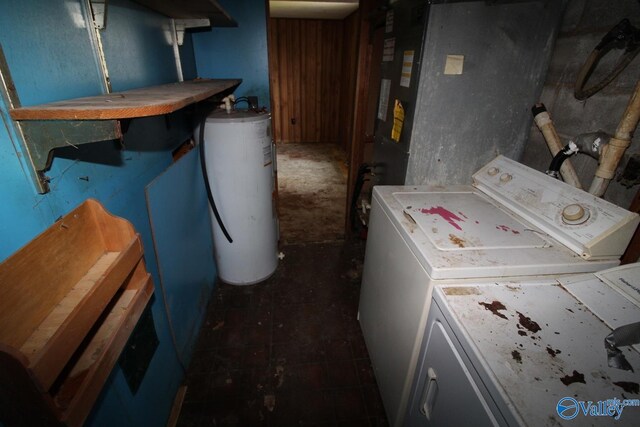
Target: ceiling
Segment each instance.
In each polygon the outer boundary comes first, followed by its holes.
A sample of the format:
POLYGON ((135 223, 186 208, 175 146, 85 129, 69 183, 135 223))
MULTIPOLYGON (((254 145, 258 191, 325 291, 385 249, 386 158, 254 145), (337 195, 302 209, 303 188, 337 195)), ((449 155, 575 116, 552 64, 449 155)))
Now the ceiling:
POLYGON ((358 9, 359 0, 269 0, 270 17, 275 18, 292 18, 315 19, 343 19, 358 9))

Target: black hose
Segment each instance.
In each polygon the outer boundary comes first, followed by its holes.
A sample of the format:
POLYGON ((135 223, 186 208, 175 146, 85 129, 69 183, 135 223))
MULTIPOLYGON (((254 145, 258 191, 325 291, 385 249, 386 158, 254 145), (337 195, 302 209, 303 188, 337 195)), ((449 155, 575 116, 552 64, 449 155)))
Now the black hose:
POLYGON ((205 116, 200 125, 199 139, 200 153, 200 159, 201 169, 209 202, 217 222, 229 243, 233 243, 232 239, 224 225, 216 206, 211 190, 207 170, 205 158, 205 152, 204 131, 207 117, 205 116))
POLYGON ((554 156, 548 169, 546 174, 555 178, 559 180, 559 172, 561 167, 565 160, 575 154, 575 151, 572 150, 570 145, 568 144, 554 156))
POLYGON ((624 19, 608 32, 590 54, 578 73, 574 89, 574 95, 577 100, 585 100, 599 91, 612 82, 619 73, 633 60, 640 50, 640 30, 636 29, 627 19, 624 19), (585 88, 586 83, 602 58, 613 49, 624 49, 624 52, 612 70, 598 82, 587 88, 585 88))

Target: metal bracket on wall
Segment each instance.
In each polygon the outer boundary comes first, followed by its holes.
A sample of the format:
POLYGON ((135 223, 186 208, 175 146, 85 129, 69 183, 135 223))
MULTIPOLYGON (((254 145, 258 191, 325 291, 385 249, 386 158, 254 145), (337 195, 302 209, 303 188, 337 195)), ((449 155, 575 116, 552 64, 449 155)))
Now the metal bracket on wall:
MULTIPOLYGON (((47 193, 49 189, 48 180, 45 174, 51 164, 51 150, 69 145, 74 146, 82 144, 122 138, 122 132, 118 120, 40 120, 18 121, 13 121, 23 155, 30 170, 30 175, 39 193, 47 193)), ((21 104, 15 86, 11 77, 4 53, 0 44, 0 89, 9 109, 21 108, 21 104)))

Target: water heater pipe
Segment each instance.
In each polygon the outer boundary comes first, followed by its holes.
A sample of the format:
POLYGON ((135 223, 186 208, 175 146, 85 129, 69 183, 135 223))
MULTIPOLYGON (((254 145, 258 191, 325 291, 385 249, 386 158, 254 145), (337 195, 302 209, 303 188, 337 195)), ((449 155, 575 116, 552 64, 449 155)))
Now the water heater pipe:
POLYGON ((631 144, 631 138, 637 126, 640 119, 640 80, 639 80, 629 101, 627 107, 617 128, 614 136, 610 139, 608 144, 604 149, 600 159, 600 163, 588 192, 600 198, 605 192, 626 149, 631 144))
MULTIPOLYGON (((531 109, 534 116, 534 121, 542 133, 545 140, 554 158, 563 148, 563 146, 558 135, 548 112, 544 104, 538 103, 531 109)), ((582 189, 582 186, 573 166, 568 159, 561 164, 560 172, 565 182, 577 188, 582 189)))

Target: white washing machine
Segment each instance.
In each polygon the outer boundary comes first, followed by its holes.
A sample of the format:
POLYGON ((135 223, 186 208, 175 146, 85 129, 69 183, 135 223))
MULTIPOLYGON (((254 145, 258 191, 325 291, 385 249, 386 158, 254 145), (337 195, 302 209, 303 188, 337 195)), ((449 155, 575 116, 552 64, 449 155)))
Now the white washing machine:
POLYGON ((435 288, 425 335, 425 344, 420 354, 405 425, 414 427, 451 425, 508 426, 608 425, 640 426, 640 346, 619 346, 620 351, 633 370, 624 370, 609 366, 605 338, 616 328, 640 322, 640 263, 599 272, 552 279, 442 286, 435 288))
POLYGON ((627 211, 504 157, 499 156, 475 174, 473 186, 379 186, 374 189, 358 316, 389 422, 395 426, 403 425, 419 355, 422 345, 434 286, 447 284, 486 283, 509 280, 521 281, 531 277, 600 271, 617 265, 639 221, 638 215, 627 211))

